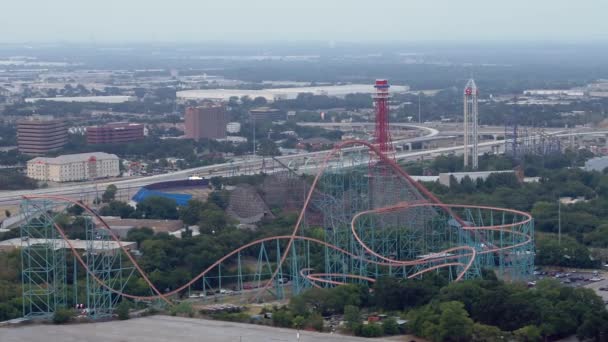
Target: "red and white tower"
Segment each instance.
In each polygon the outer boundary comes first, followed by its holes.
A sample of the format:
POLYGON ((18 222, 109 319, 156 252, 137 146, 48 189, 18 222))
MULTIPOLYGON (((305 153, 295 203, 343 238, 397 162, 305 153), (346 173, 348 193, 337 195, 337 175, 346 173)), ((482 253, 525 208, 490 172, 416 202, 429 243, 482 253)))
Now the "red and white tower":
POLYGON ((393 153, 393 147, 391 141, 389 126, 389 87, 388 80, 384 79, 379 79, 375 81, 376 94, 374 95, 375 111, 375 142, 382 153, 389 155, 393 153))

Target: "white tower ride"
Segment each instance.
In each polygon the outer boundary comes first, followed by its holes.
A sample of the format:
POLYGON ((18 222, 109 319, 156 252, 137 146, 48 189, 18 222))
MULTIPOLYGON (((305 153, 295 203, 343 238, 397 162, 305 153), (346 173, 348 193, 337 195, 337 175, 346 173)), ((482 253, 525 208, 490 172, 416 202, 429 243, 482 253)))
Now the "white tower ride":
POLYGON ((465 167, 469 166, 469 159, 471 159, 471 169, 478 169, 478 93, 478 89, 473 79, 470 79, 467 83, 464 90, 464 165, 465 167), (473 147, 469 147, 471 143, 473 147), (469 154, 471 154, 471 158, 469 158, 469 154))

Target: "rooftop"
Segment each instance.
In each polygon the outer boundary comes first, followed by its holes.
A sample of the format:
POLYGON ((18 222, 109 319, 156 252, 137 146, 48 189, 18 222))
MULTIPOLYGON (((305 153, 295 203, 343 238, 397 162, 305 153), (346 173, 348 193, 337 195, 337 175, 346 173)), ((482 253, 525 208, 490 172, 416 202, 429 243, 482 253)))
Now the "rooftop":
POLYGON ((26 98, 25 101, 27 103, 32 103, 40 101, 68 102, 85 102, 108 103, 122 103, 134 100, 134 98, 130 96, 84 96, 82 97, 65 97, 43 98, 26 98))
MULTIPOLYGON (((28 240, 23 240, 20 238, 15 238, 7 240, 0 241, 0 250, 14 249, 31 246, 32 245, 39 245, 47 243, 47 242, 52 244, 54 249, 60 249, 69 248, 69 245, 63 239, 38 239, 32 238, 28 240)), ((134 247, 136 243, 134 242, 121 241, 120 245, 115 241, 110 241, 108 242, 99 240, 99 241, 92 241, 94 250, 111 249, 115 249, 120 248, 121 245, 128 249, 134 247), (104 244, 108 243, 108 245, 104 244)), ((81 250, 87 249, 87 240, 68 240, 71 245, 76 249, 81 250)))
POLYGON ((109 160, 107 159, 116 160, 120 159, 116 155, 103 152, 92 152, 88 153, 83 153, 77 154, 63 155, 56 157, 37 157, 28 161, 28 164, 33 163, 39 163, 56 164, 72 162, 84 162, 88 161, 92 159, 101 160, 109 160))

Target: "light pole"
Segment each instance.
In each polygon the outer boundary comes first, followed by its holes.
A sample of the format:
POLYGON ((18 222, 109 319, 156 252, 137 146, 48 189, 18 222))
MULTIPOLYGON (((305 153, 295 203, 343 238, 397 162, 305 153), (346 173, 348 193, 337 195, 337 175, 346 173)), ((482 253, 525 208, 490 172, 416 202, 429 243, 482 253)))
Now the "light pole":
POLYGON ((419 90, 418 95, 418 123, 422 123, 421 120, 421 93, 419 90))
POLYGON ((255 119, 253 118, 251 118, 251 120, 253 123, 253 157, 255 160, 255 119))
POLYGON ((561 246, 561 200, 558 196, 558 245, 561 246))

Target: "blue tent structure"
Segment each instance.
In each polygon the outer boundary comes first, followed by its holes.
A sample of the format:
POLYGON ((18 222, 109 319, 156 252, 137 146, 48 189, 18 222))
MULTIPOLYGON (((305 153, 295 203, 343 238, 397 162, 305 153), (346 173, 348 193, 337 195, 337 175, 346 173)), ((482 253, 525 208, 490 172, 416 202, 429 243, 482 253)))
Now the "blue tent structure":
POLYGON ((209 183, 204 179, 199 179, 195 180, 184 180, 164 182, 151 184, 141 188, 132 198, 132 200, 138 203, 149 197, 162 197, 174 200, 178 206, 185 206, 193 196, 190 194, 185 194, 170 192, 163 192, 162 189, 173 189, 199 187, 207 187, 209 183))

